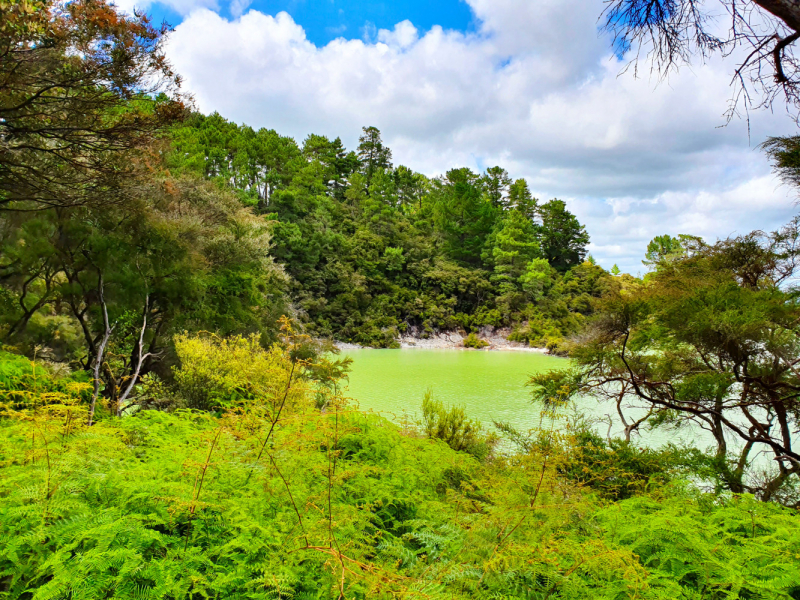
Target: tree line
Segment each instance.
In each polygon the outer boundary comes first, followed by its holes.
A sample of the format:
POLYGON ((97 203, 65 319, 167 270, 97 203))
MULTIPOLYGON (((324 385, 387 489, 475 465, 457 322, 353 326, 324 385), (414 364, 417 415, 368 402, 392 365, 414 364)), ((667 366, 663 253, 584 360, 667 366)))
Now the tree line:
POLYGON ((525 179, 513 180, 501 166, 477 173, 468 168, 456 168, 434 179, 392 162, 392 154, 375 127, 364 127, 357 150, 347 151, 340 140, 310 134, 301 145, 275 131, 236 125, 217 115, 193 114, 169 133, 174 148, 167 160, 171 172, 196 174, 234 192, 245 205, 272 220, 272 255, 289 276, 289 295, 313 334, 374 346, 394 345, 399 334, 410 332, 425 335, 444 330, 476 331, 486 326, 513 328, 517 338, 539 345, 559 342, 590 311, 588 297, 599 295, 603 270, 584 262, 589 236, 563 201, 556 199, 542 203, 532 196, 525 179))

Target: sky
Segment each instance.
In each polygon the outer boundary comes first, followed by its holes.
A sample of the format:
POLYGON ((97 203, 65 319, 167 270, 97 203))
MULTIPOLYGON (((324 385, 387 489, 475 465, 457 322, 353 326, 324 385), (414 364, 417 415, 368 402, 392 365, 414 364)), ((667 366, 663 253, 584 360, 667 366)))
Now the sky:
POLYGON ((377 126, 393 152, 394 162, 433 176, 462 165, 480 170, 499 164, 515 178, 524 177, 539 200, 559 197, 584 223, 591 237, 590 252, 600 265, 636 274, 645 270, 641 263, 648 241, 657 235, 693 234, 710 241, 759 229, 774 230, 797 213, 797 192, 780 184, 757 145, 769 136, 794 134, 797 127, 781 105, 726 122, 736 56, 690 65, 664 79, 651 77, 646 63, 635 77, 627 58, 614 55, 610 38, 598 29, 603 0, 462 0, 371 2, 356 0, 116 0, 122 9, 137 7, 174 26, 166 52, 201 112, 217 111, 232 121, 276 130, 301 142, 310 132, 339 138, 355 149, 362 126, 377 126))

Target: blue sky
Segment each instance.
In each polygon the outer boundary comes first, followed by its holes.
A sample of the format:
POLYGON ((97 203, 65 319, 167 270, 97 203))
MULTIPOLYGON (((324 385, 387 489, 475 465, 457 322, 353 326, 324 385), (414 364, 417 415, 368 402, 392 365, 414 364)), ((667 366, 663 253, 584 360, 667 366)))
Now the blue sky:
MULTIPOLYGON (((271 15, 284 11, 291 15, 295 22, 303 27, 309 40, 318 46, 323 46, 333 39, 340 37, 355 39, 372 38, 376 29, 392 29, 396 23, 409 19, 422 32, 428 31, 435 25, 458 31, 474 30, 476 23, 470 7, 462 0, 439 0, 432 2, 421 0, 400 0, 376 2, 366 2, 362 0, 254 0, 242 12, 253 9, 271 15)), ((180 24, 184 18, 175 9, 161 2, 150 4, 147 11, 158 22, 165 20, 173 26, 180 24)), ((239 16, 230 12, 237 3, 223 0, 219 4, 219 14, 225 17, 239 16)))

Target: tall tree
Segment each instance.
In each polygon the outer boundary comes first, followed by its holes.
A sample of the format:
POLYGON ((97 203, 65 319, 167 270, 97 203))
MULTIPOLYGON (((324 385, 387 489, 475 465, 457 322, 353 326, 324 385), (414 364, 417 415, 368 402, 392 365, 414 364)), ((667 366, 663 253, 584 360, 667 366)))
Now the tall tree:
POLYGON ((488 168, 483 178, 484 186, 486 193, 493 205, 497 208, 503 208, 507 207, 508 201, 508 193, 512 180, 507 171, 499 166, 488 168))
POLYGON ((537 215, 538 207, 538 201, 532 195, 525 179, 517 179, 514 183, 510 185, 508 193, 508 207, 521 214, 527 219, 533 223, 537 215))
POLYGON ((468 168, 449 170, 445 177, 437 180, 435 192, 436 197, 435 212, 437 228, 442 233, 447 251, 452 258, 465 263, 476 265, 480 264, 481 254, 488 235, 491 231, 497 215, 496 210, 483 194, 480 178, 468 168))
POLYGON ((497 233, 493 250, 493 260, 496 277, 501 281, 515 285, 520 276, 524 273, 529 262, 540 255, 541 250, 536 231, 532 223, 522 212, 513 211, 502 221, 502 226, 497 233))
POLYGON ((428 178, 421 174, 413 172, 410 168, 400 165, 393 172, 399 203, 402 208, 407 211, 421 208, 422 198, 428 192, 430 185, 428 178))
POLYGON ((372 126, 363 128, 363 132, 359 139, 358 156, 362 164, 362 170, 366 177, 366 185, 370 185, 374 173, 378 170, 387 170, 392 168, 392 154, 390 149, 383 144, 380 131, 375 127, 372 126))
POLYGON ((713 466, 723 485, 735 493, 753 492, 765 500, 780 499, 783 486, 799 482, 800 452, 795 445, 800 411, 800 373, 797 368, 800 343, 800 311, 794 279, 797 267, 800 220, 796 219, 780 231, 768 235, 758 232, 694 249, 693 254, 664 264, 643 284, 620 287, 605 300, 601 316, 571 352, 579 368, 575 373, 535 377, 538 396, 546 401, 559 389, 649 407, 651 425, 691 423, 712 434, 715 445, 713 466), (749 468, 754 456, 764 452, 773 459, 767 471, 758 474, 749 468))
POLYGON ((328 186, 335 197, 341 200, 348 186, 351 175, 359 170, 359 160, 355 152, 347 152, 339 136, 332 141, 325 137, 312 134, 305 141, 303 147, 303 154, 309 158, 314 158, 331 170, 328 181, 328 186))
POLYGON ((586 248, 589 242, 589 236, 584 227, 572 213, 567 210, 565 202, 554 199, 538 207, 541 220, 540 239, 543 255, 557 271, 564 272, 572 267, 581 263, 586 255, 586 248))

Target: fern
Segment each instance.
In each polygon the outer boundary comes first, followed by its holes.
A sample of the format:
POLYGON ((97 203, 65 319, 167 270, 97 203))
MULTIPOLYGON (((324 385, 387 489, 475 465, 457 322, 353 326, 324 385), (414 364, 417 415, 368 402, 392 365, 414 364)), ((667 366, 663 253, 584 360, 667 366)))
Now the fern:
POLYGON ((169 414, 145 410, 124 419, 65 429, 64 409, 41 403, 0 418, 0 599, 248 599, 420 598, 441 599, 659 599, 796 598, 800 579, 800 533, 794 512, 751 499, 703 495, 687 485, 665 483, 650 494, 614 501, 587 494, 560 475, 555 445, 531 445, 528 453, 481 463, 467 454, 401 429, 378 417, 352 411, 340 397, 322 413, 314 407, 314 391, 299 392, 278 423, 260 462, 254 461, 273 422, 261 408, 240 407, 221 416, 185 410, 169 414))

